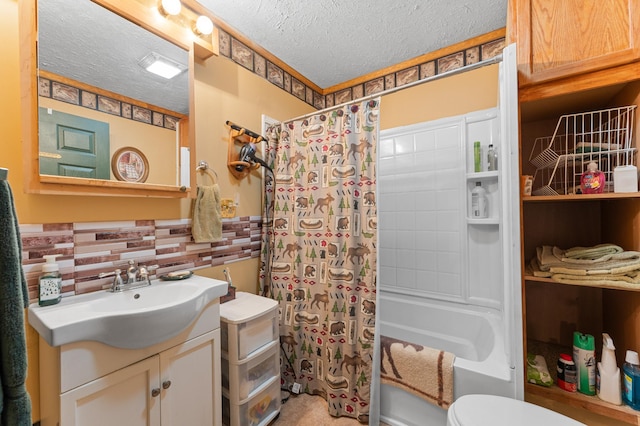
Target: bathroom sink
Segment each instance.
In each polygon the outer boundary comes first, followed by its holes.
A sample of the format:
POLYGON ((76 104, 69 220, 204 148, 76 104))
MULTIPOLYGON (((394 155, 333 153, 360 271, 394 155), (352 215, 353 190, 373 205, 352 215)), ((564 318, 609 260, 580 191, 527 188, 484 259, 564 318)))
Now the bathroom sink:
POLYGON ((189 279, 178 281, 164 281, 154 280, 150 286, 115 293, 102 291, 64 298, 58 305, 40 307, 36 304, 30 305, 28 313, 29 323, 50 346, 57 346, 80 341, 96 341, 119 348, 135 349, 147 347, 169 339, 177 335, 192 323, 209 303, 226 294, 228 287, 227 282, 194 275, 189 279))

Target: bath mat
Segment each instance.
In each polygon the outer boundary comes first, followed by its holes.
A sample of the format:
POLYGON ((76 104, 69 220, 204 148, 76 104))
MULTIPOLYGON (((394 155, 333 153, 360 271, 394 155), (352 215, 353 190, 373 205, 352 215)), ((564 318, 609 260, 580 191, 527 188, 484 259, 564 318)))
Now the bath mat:
POLYGON ((381 336, 381 382, 390 385, 397 387, 444 409, 448 408, 453 401, 453 363, 455 356, 451 353, 411 343, 385 336, 381 336))

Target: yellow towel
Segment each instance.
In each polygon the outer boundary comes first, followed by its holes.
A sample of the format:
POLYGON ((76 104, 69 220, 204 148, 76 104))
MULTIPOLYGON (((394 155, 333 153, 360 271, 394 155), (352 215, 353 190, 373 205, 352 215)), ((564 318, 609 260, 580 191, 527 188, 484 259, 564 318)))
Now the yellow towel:
POLYGON ((390 385, 395 386, 444 409, 448 408, 453 401, 453 363, 455 356, 451 353, 442 351, 384 336, 381 336, 381 382, 390 385))
POLYGON ((221 197, 218 184, 213 185, 197 187, 197 195, 194 203, 192 227, 192 234, 193 238, 196 243, 214 242, 222 241, 221 197))

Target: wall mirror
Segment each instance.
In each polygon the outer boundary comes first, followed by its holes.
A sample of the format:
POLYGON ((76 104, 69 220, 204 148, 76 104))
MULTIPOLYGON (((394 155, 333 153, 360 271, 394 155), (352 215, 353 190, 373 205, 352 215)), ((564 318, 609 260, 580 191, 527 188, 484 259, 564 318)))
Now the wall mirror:
POLYGON ((164 22, 156 9, 139 1, 89 0, 29 0, 20 2, 21 57, 23 95, 23 142, 27 191, 39 193, 69 193, 99 195, 182 197, 188 196, 195 169, 194 153, 193 86, 194 46, 202 52, 201 44, 184 37, 185 30, 164 22), (158 57, 178 65, 182 70, 175 78, 167 79, 150 73, 145 68, 150 57, 158 57))

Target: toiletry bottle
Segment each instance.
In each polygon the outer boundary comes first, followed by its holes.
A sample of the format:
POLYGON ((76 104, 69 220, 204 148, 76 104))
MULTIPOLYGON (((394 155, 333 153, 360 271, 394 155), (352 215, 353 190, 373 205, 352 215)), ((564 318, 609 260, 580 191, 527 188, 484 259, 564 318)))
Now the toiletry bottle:
POLYGON ((587 395, 596 395, 596 378, 595 370, 596 366, 595 357, 595 349, 594 336, 578 332, 574 332, 573 339, 573 359, 576 366, 578 391, 587 395))
POLYGON ((623 389, 622 398, 624 403, 636 410, 640 410, 640 361, 637 352, 629 350, 627 350, 624 364, 623 365, 623 389))
POLYGON ((576 368, 575 364, 572 359, 571 355, 563 353, 560 357, 558 361, 557 372, 557 384, 560 388, 569 392, 577 392, 576 375, 576 368))
POLYGON ((488 201, 486 191, 481 185, 481 182, 476 182, 476 186, 474 188, 471 193, 471 202, 472 210, 471 208, 472 217, 477 219, 484 218, 488 218, 488 201))
POLYGON ((621 389, 620 370, 617 366, 615 354, 615 347, 612 339, 607 333, 603 333, 603 345, 601 361, 597 363, 597 378, 596 382, 597 394, 602 400, 616 405, 621 405, 621 389))
POLYGON ((42 273, 39 278, 39 305, 44 306, 56 304, 60 302, 61 298, 61 288, 62 280, 58 265, 54 259, 60 255, 46 255, 42 257, 47 261, 42 267, 42 273))
POLYGON ((598 165, 594 162, 590 162, 587 166, 587 170, 582 174, 581 179, 581 189, 583 194, 598 194, 603 192, 605 184, 605 177, 604 173, 598 170, 598 165))
POLYGON ((498 158, 497 153, 493 145, 494 144, 489 144, 487 154, 487 170, 490 171, 494 171, 498 169, 498 158))
POLYGON ((481 157, 481 145, 479 141, 475 141, 474 144, 474 172, 481 172, 482 170, 481 157))

